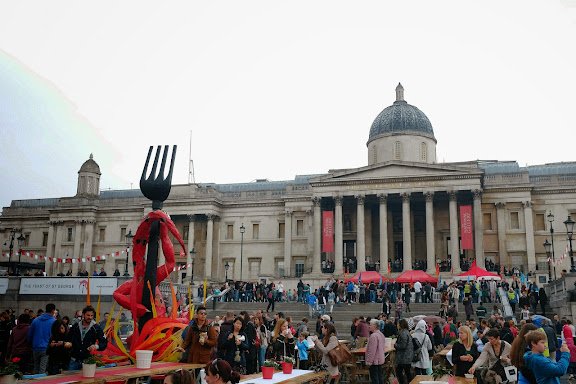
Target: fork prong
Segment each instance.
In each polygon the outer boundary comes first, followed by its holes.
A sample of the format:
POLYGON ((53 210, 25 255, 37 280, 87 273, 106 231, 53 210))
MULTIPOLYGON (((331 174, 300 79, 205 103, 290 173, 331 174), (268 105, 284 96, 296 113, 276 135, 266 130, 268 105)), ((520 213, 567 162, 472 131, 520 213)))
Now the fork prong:
POLYGON ((158 146, 156 152, 153 165, 148 178, 150 181, 154 180, 156 176, 156 171, 160 154, 161 148, 161 146, 158 146))
POLYGON ((174 144, 173 148, 170 166, 170 169, 168 175, 166 179, 169 183, 171 186, 171 181, 173 173, 173 171, 175 160, 177 146, 175 145, 174 144))
POLYGON ((142 181, 146 180, 146 176, 149 163, 149 162, 153 148, 153 146, 150 146, 145 164, 144 168, 142 173, 141 180, 142 181))
POLYGON ((165 180, 164 176, 164 172, 166 163, 167 155, 169 146, 165 144, 164 148, 160 170, 159 169, 157 180, 165 180))

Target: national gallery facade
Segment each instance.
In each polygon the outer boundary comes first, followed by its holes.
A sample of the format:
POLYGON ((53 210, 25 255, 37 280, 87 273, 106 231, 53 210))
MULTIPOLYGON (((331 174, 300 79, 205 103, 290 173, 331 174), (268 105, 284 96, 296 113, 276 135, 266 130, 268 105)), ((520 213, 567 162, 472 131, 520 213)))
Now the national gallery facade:
MULTIPOLYGON (((393 277, 404 270, 422 269, 434 275, 438 264, 445 279, 458 274, 474 260, 481 266, 535 274, 540 284, 548 280, 549 257, 555 259, 558 278, 562 269, 570 270, 570 257, 566 257, 567 231, 563 222, 576 210, 576 161, 521 167, 514 161, 470 161, 450 163, 437 163, 435 138, 431 123, 424 113, 404 100, 404 91, 400 83, 396 89, 396 100, 376 117, 370 129, 367 144, 367 165, 359 168, 329 170, 326 174, 296 176, 293 180, 279 181, 261 180, 236 184, 198 184, 174 185, 163 209, 171 216, 187 246, 185 254, 174 240, 178 271, 173 273, 174 281, 203 280, 222 281, 226 278, 241 280, 281 280, 290 288, 299 279, 316 281, 357 271, 376 270, 393 277), (554 255, 548 255, 543 244, 553 240, 554 255), (470 209, 469 222, 462 223, 464 209, 470 209), (330 212, 330 226, 323 218, 330 212)), ((1 265, 4 270, 34 271, 34 267, 45 268, 48 275, 86 270, 91 274, 102 269, 110 276, 115 270, 132 275, 132 262, 126 252, 128 240, 152 205, 138 190, 99 191, 100 168, 91 156, 78 171, 77 196, 49 199, 13 200, 10 207, 3 207, 0 227, 1 265)))

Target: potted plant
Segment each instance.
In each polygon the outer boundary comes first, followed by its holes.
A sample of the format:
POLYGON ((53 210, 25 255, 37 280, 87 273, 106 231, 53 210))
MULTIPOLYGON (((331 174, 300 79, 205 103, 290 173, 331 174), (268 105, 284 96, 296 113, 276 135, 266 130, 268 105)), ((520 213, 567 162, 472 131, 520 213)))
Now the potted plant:
POLYGON ((285 356, 283 357, 282 366, 282 370, 284 374, 291 374, 295 363, 295 359, 291 357, 287 356, 285 356))
POLYGON ((87 358, 83 361, 82 369, 83 371, 83 377, 94 377, 95 375, 95 371, 97 366, 103 366, 104 364, 97 356, 92 354, 87 358))
POLYGON ((266 360, 263 367, 262 366, 263 379, 271 379, 273 378, 273 374, 275 369, 280 369, 280 367, 278 363, 273 360, 266 360))
POLYGON ((432 372, 432 376, 434 381, 450 382, 449 381, 450 377, 453 376, 452 371, 451 369, 447 368, 440 364, 433 366, 432 372))
POLYGON ((16 383, 16 381, 22 379, 23 375, 19 368, 18 364, 17 364, 20 360, 20 358, 16 357, 4 366, 0 368, 0 383, 4 383, 9 384, 16 383))

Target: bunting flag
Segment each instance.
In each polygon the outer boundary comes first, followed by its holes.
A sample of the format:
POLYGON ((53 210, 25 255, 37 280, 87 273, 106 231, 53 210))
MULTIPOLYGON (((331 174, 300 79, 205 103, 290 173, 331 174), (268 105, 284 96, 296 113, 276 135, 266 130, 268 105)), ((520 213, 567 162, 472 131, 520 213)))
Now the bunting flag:
POLYGON ((436 264, 436 276, 438 277, 440 274, 439 264, 436 264))
POLYGON ((563 262, 569 255, 569 243, 568 243, 562 256, 557 259, 553 260, 549 257, 547 260, 550 265, 556 267, 560 266, 563 262))
POLYGON ((388 274, 390 277, 391 271, 391 264, 389 261, 388 266, 388 274))
POLYGON ((87 282, 87 306, 90 306, 90 278, 88 275, 87 282))
POLYGON ((205 280, 203 292, 203 304, 205 307, 206 303, 207 286, 207 277, 205 280))

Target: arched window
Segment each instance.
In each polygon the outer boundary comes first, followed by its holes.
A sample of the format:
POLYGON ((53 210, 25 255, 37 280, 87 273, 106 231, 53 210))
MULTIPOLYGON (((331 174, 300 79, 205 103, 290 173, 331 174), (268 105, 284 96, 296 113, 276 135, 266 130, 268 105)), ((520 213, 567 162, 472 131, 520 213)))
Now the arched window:
POLYGON ((397 160, 402 160, 402 145, 400 141, 396 141, 395 143, 394 150, 394 159, 397 160))
POLYGON ((377 152, 376 145, 373 145, 372 149, 373 153, 373 164, 376 164, 377 162, 377 152))
POLYGON ((420 146, 421 156, 421 160, 422 162, 426 162, 427 160, 427 144, 424 142, 422 142, 420 146))

